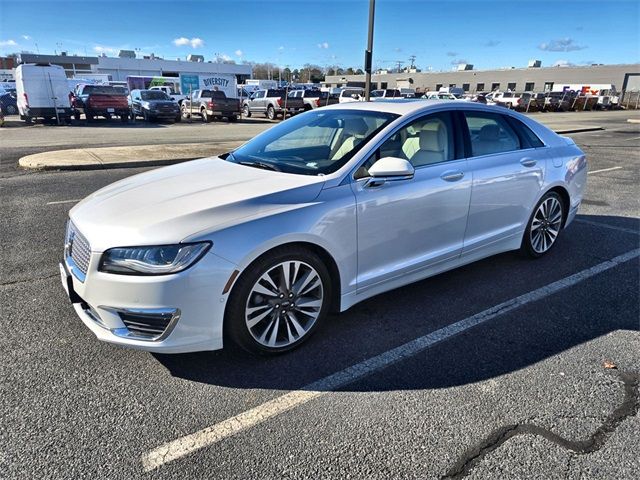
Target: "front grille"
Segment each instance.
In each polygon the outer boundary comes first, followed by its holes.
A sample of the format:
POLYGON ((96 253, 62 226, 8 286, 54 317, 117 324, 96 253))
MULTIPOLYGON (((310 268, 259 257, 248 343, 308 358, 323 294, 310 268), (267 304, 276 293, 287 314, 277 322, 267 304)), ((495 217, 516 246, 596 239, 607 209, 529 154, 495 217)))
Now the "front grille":
POLYGON ((83 274, 86 274, 88 269, 91 253, 91 248, 87 239, 80 233, 72 222, 69 222, 67 230, 67 234, 65 242, 65 254, 71 258, 78 268, 83 274))
POLYGON ((142 311, 138 312, 129 310, 120 310, 118 313, 122 321, 130 332, 136 336, 151 338, 156 338, 163 335, 176 315, 176 311, 159 311, 155 312, 149 311, 142 311))

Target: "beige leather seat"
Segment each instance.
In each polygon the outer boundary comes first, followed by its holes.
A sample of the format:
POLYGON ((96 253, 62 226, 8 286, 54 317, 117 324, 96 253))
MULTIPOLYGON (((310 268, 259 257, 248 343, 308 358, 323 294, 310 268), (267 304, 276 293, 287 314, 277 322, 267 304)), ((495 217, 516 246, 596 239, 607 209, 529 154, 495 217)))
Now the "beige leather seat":
POLYGON ((411 157, 410 161, 414 167, 417 167, 442 162, 448 158, 448 153, 447 136, 445 128, 439 125, 434 129, 421 130, 419 133, 419 150, 411 157))
POLYGON ((334 160, 338 160, 351 151, 364 139, 368 131, 368 127, 365 121, 361 118, 347 118, 341 134, 342 142, 337 150, 332 154, 331 159, 334 160))

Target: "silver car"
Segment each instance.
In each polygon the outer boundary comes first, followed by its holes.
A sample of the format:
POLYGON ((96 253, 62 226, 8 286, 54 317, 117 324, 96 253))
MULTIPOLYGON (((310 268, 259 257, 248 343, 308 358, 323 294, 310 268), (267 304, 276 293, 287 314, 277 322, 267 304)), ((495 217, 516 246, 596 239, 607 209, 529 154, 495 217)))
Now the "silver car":
POLYGON ((99 339, 130 347, 165 353, 220 349, 229 338, 251 352, 270 354, 293 349, 310 337, 330 312, 341 312, 366 298, 498 253, 518 249, 534 259, 550 251, 579 208, 586 183, 587 164, 583 153, 571 139, 559 136, 533 120, 515 112, 468 102, 396 101, 342 103, 302 114, 271 128, 231 153, 154 170, 117 182, 89 196, 71 210, 60 276, 79 316, 99 339))

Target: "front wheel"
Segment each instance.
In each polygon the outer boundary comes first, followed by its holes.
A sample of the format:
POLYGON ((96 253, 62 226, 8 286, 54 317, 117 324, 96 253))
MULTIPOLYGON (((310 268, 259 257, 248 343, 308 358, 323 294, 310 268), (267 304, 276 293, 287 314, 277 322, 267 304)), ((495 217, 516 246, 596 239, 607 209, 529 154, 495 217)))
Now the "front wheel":
POLYGON ((243 108, 243 115, 248 118, 252 117, 251 116, 251 112, 247 104, 243 108))
POLYGON ((521 251, 526 255, 534 258, 538 258, 547 253, 554 246, 562 228, 566 208, 562 199, 556 192, 549 192, 542 197, 536 206, 531 216, 522 241, 521 251))
POLYGON ((313 253, 301 248, 277 249, 269 255, 261 258, 248 267, 238 280, 232 291, 225 318, 225 330, 236 343, 249 352, 268 355, 281 353, 295 348, 305 341, 311 336, 326 317, 329 310, 332 291, 329 273, 321 259, 313 253))

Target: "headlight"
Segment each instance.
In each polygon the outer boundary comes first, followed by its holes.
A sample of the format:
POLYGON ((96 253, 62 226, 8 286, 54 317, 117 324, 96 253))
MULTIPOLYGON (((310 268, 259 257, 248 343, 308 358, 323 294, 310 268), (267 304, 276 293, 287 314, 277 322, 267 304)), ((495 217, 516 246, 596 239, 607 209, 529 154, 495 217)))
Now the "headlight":
POLYGON ((99 267, 99 271, 118 274, 141 275, 160 275, 178 273, 188 268, 199 260, 207 252, 211 245, 208 241, 200 243, 134 247, 113 248, 106 251, 102 256, 99 267))

